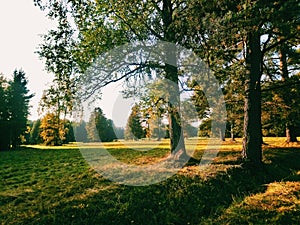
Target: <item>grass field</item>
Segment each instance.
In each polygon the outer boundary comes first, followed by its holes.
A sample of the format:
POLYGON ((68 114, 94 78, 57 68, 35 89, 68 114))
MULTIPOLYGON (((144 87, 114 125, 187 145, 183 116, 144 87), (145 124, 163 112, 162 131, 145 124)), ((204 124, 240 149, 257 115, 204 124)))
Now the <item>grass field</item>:
MULTIPOLYGON (((222 145, 218 154, 211 165, 201 170, 198 165, 188 164, 171 177, 158 183, 146 186, 128 186, 115 183, 105 178, 91 167, 83 157, 76 144, 61 147, 27 146, 15 151, 0 152, 0 224, 140 224, 179 224, 300 224, 300 144, 286 145, 282 138, 266 138, 264 141, 269 145, 264 146, 264 168, 243 169, 239 163, 239 159, 241 148, 241 139, 234 143, 227 141, 222 145)), ((105 144, 105 148, 116 158, 125 163, 140 166, 145 166, 157 163, 168 155, 168 142, 140 141, 138 142, 116 142, 105 144)), ((196 147, 193 158, 200 160, 207 145, 207 140, 192 139, 187 141, 188 148, 196 147)), ((97 144, 90 144, 85 148, 95 148, 97 144)))

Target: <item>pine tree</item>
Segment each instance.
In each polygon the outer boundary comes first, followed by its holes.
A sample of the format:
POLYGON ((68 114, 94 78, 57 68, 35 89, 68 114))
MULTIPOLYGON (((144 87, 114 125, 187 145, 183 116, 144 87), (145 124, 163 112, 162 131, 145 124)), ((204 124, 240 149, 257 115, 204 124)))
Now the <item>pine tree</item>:
POLYGON ((29 95, 29 91, 27 88, 28 81, 26 79, 24 71, 20 70, 20 71, 15 70, 13 74, 13 79, 10 83, 8 90, 8 95, 10 118, 9 117, 10 122, 11 142, 13 149, 21 143, 20 136, 27 128, 27 118, 29 114, 29 102, 33 95, 29 95))
POLYGON ((86 128, 86 122, 82 120, 78 124, 74 124, 74 135, 77 142, 87 142, 88 140, 88 136, 86 128))
POLYGON ((0 76, 0 131, 0 146, 2 150, 7 150, 11 148, 15 148, 21 144, 22 140, 21 136, 27 131, 27 118, 29 114, 29 102, 33 95, 30 95, 27 86, 28 82, 25 73, 21 70, 19 71, 15 70, 13 74, 13 79, 9 81, 0 76))
POLYGON ((128 118, 125 130, 125 139, 132 139, 137 140, 142 138, 145 136, 143 128, 141 124, 141 117, 138 104, 132 107, 131 112, 128 118))
POLYGON ((105 142, 110 142, 116 139, 116 134, 115 136, 113 121, 106 118, 101 108, 97 107, 99 108, 95 108, 91 115, 88 123, 86 127, 87 132, 88 136, 88 140, 92 142, 100 142, 98 141, 105 142))
POLYGON ((10 147, 10 138, 8 130, 9 130, 9 117, 8 104, 7 91, 8 83, 6 79, 1 75, 0 78, 0 151, 4 150, 8 150, 10 147))

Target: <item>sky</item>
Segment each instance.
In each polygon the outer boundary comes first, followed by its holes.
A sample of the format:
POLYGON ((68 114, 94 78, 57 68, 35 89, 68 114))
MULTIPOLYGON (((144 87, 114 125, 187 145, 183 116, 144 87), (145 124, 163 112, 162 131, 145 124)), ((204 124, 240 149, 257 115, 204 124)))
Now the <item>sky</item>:
MULTIPOLYGON (((13 71, 16 69, 22 69, 26 74, 29 81, 28 86, 29 91, 35 94, 30 103, 32 107, 30 113, 29 119, 34 120, 39 119, 38 109, 38 105, 43 92, 50 84, 54 77, 53 75, 46 72, 42 61, 36 52, 39 46, 42 42, 41 34, 46 34, 48 30, 55 27, 55 23, 46 17, 45 12, 41 11, 38 7, 34 6, 33 0, 0 0, 0 7, 0 73, 9 78, 12 78, 13 71)), ((110 86, 103 91, 103 96, 101 102, 99 103, 105 114, 108 118, 112 119, 117 126, 124 126, 124 119, 130 112, 129 102, 120 99, 118 88, 110 86), (122 110, 120 110, 120 106, 122 106, 122 110)))
POLYGON ((13 71, 21 69, 25 72, 29 81, 28 86, 29 91, 35 94, 35 96, 31 101, 32 108, 31 111, 30 119, 36 119, 38 116, 37 110, 38 103, 42 95, 43 91, 52 80, 54 75, 49 74, 45 71, 43 63, 35 52, 42 41, 41 34, 46 34, 48 29, 54 26, 54 22, 46 18, 45 13, 41 11, 38 7, 34 7, 33 0, 0 0, 0 27, 1 31, 0 36, 0 71, 5 77, 12 78, 13 71))

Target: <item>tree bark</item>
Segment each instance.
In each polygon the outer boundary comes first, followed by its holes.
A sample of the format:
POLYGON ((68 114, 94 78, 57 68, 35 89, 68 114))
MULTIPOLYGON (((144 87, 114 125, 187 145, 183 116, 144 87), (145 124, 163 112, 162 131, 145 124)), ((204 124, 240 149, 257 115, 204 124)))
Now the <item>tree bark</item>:
POLYGON ((221 128, 219 131, 220 139, 221 141, 225 141, 225 136, 221 128))
POLYGON ((262 53, 260 47, 260 34, 257 32, 253 32, 248 34, 247 47, 247 54, 246 58, 247 68, 245 91, 244 120, 244 134, 243 141, 242 158, 247 162, 254 164, 262 164, 262 141, 261 118, 261 86, 260 82, 261 74, 261 69, 262 53))
POLYGON ((181 121, 180 112, 180 95, 178 83, 178 71, 176 66, 170 65, 167 64, 165 70, 166 74, 166 78, 172 82, 169 92, 169 101, 168 105, 169 117, 169 129, 170 139, 171 157, 176 160, 187 159, 187 155, 185 147, 183 132, 181 121))
MULTIPOLYGON (((168 55, 167 61, 171 63, 165 65, 165 78, 172 82, 171 89, 169 92, 169 127, 170 141, 171 155, 170 157, 176 160, 184 160, 188 159, 188 154, 187 156, 184 140, 183 132, 180 115, 180 100, 179 83, 179 79, 177 65, 177 58, 175 49, 166 49, 166 55, 168 55)), ((173 20, 173 4, 171 0, 163 0, 162 16, 163 20, 164 32, 164 40, 172 43, 176 43, 176 34, 172 26, 173 20)))
POLYGON ((289 77, 288 72, 287 55, 287 46, 284 44, 282 44, 282 45, 279 52, 280 61, 279 65, 282 78, 282 81, 286 81, 289 77))
POLYGON ((234 130, 234 126, 232 122, 230 126, 231 142, 235 142, 234 130))
POLYGON ((291 125, 286 125, 286 141, 287 143, 294 142, 298 142, 297 137, 296 130, 295 126, 291 125))

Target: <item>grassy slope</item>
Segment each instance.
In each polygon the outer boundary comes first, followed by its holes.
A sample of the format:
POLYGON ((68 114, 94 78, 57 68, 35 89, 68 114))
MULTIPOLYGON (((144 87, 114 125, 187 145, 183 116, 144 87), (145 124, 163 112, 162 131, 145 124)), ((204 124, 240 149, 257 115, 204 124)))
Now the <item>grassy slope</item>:
MULTIPOLYGON (((107 180, 92 170, 82 157, 79 150, 72 146, 66 146, 62 148, 28 148, 16 151, 6 152, 0 152, 0 224, 299 224, 300 218, 300 145, 285 146, 282 139, 269 138, 264 140, 271 145, 264 148, 264 160, 266 164, 264 168, 248 170, 240 168, 237 160, 240 154, 240 142, 234 144, 229 142, 224 144, 213 164, 205 170, 200 171, 198 166, 192 165, 185 167, 175 175, 164 181, 150 186, 138 187, 119 185, 107 180)), ((105 145, 117 158, 127 163, 140 164, 153 163, 168 153, 168 144, 164 142, 157 146, 155 150, 147 151, 133 151, 119 143, 112 143, 105 145)), ((193 157, 200 159, 207 142, 203 140, 198 143, 191 139, 187 145, 197 144, 197 150, 193 157)), ((136 148, 145 148, 155 146, 155 142, 126 143, 136 148)))

